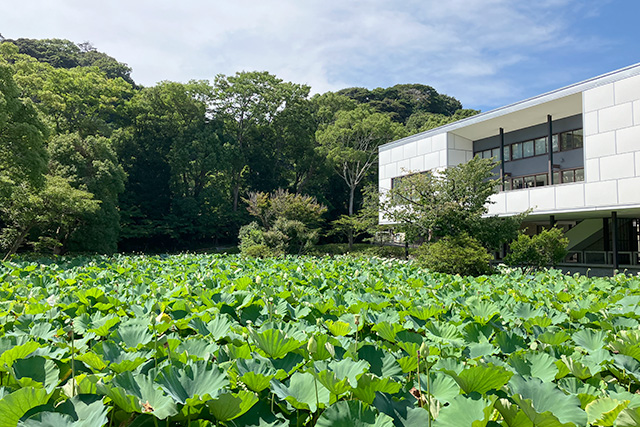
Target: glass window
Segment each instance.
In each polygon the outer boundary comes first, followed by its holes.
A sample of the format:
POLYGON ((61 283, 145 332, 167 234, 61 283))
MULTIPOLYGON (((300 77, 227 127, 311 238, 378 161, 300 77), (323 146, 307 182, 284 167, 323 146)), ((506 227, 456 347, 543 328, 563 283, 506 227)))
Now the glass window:
POLYGON ((553 172, 553 184, 557 184, 561 183, 560 178, 560 173, 558 172, 553 172))
POLYGON ((547 138, 540 138, 535 140, 535 155, 539 155, 546 154, 547 152, 547 138))
POLYGON ((505 145, 504 148, 504 157, 505 161, 510 161, 511 159, 510 152, 511 154, 510 145, 505 145))
POLYGON ((523 143, 523 157, 530 157, 534 156, 534 142, 532 139, 531 141, 527 141, 523 143))
POLYGON ((513 160, 520 159, 523 157, 522 150, 522 144, 520 143, 515 143, 511 145, 512 153, 512 158, 513 160))
POLYGON ((533 176, 528 176, 524 177, 524 182, 525 188, 530 188, 535 187, 535 177, 533 176))
POLYGON ((583 129, 579 129, 574 131, 573 130, 574 147, 577 148, 582 148, 583 146, 583 129))
POLYGON ((580 181, 584 181, 584 169, 582 168, 575 170, 575 180, 576 182, 580 181))
POLYGON ((548 175, 546 174, 540 174, 535 176, 536 184, 536 186, 544 186, 548 185, 548 175))
POLYGON ((490 150, 485 150, 481 152, 481 157, 485 159, 490 157, 490 150))
POLYGON ((523 188, 523 179, 521 178, 513 178, 512 181, 512 188, 515 189, 519 189, 523 188))
POLYGON ((562 171, 562 181, 563 183, 574 182, 574 171, 572 170, 568 170, 570 171, 562 171))
POLYGON ((561 151, 564 151, 569 150, 573 148, 573 143, 570 132, 564 132, 559 135, 560 139, 560 147, 561 151))
POLYGON ((505 191, 511 190, 512 188, 512 184, 511 180, 507 179, 505 179, 505 191))
POLYGON ((558 140, 558 136, 557 134, 552 136, 552 142, 553 152, 558 152, 559 150, 558 140))
POLYGON ((491 156, 495 158, 496 160, 500 160, 500 148, 495 148, 491 150, 491 156))

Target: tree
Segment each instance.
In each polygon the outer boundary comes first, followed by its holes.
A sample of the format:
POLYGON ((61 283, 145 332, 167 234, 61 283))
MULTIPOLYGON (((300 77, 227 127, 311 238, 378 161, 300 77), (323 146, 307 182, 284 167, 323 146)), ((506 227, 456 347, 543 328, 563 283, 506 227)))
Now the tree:
POLYGON ((84 217, 89 214, 96 212, 99 207, 99 202, 93 199, 92 194, 82 190, 74 189, 65 178, 46 175, 43 190, 38 190, 28 186, 22 186, 12 193, 11 198, 0 207, 0 212, 6 224, 0 239, 7 251, 4 260, 16 252, 28 237, 30 232, 39 227, 39 240, 44 240, 49 244, 53 243, 53 253, 60 253, 64 243, 81 224, 84 217))
POLYGON ((65 247, 68 241, 72 250, 97 252, 102 253, 112 253, 116 251, 120 228, 120 217, 118 207, 119 196, 124 190, 126 175, 120 163, 110 140, 103 137, 90 136, 82 138, 76 133, 54 136, 47 147, 50 157, 49 170, 52 175, 65 178, 74 188, 91 192, 100 204, 99 209, 83 219, 83 224, 74 234, 71 239, 64 241, 65 247))
POLYGON ((269 165, 262 155, 274 150, 261 150, 262 146, 269 138, 273 130, 269 125, 289 106, 307 98, 309 91, 308 86, 285 82, 266 72, 240 72, 233 76, 218 75, 215 79, 212 113, 225 122, 225 146, 228 152, 228 166, 232 184, 232 201, 233 211, 237 211, 242 187, 247 175, 258 162, 251 162, 252 157, 260 159, 263 165, 269 165))
POLYGON ((336 172, 345 182, 349 188, 348 213, 351 217, 354 212, 354 202, 356 190, 377 160, 378 146, 403 136, 403 129, 401 125, 393 122, 386 114, 372 112, 367 106, 358 106, 357 108, 347 111, 342 110, 336 113, 334 122, 320 129, 316 134, 319 146, 318 151, 325 156, 336 172))
POLYGON ((409 175, 396 180, 392 189, 381 198, 381 208, 385 217, 398 224, 408 235, 410 239, 420 239, 428 241, 447 236, 456 236, 465 233, 472 237, 489 241, 494 245, 507 241, 512 235, 513 227, 518 227, 523 217, 517 217, 512 225, 504 229, 506 235, 490 239, 486 238, 488 222, 498 220, 494 218, 486 218, 490 196, 497 192, 497 182, 494 178, 494 162, 488 159, 482 159, 476 156, 471 161, 437 172, 426 172, 409 175))

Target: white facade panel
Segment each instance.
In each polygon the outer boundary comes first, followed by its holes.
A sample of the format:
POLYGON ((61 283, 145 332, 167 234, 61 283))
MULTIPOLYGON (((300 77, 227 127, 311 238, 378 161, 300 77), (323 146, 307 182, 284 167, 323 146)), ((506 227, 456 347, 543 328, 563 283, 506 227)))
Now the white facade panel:
POLYGON ((399 174, 402 175, 406 175, 411 173, 412 172, 410 164, 410 159, 404 159, 406 160, 399 161, 397 164, 397 169, 399 174))
POLYGON ((584 169, 585 173, 585 181, 590 182, 600 181, 600 162, 598 157, 594 159, 590 159, 586 160, 584 169))
POLYGON ((640 151, 640 126, 634 126, 632 127, 626 128, 616 131, 616 153, 625 153, 629 152, 640 151))
POLYGON ((447 133, 441 133, 443 134, 434 135, 432 138, 432 150, 435 151, 446 150, 447 148, 447 133))
POLYGON ((446 166, 455 166, 459 164, 464 163, 466 162, 467 156, 468 151, 456 150, 448 150, 448 165, 446 166))
POLYGON ((414 157, 410 159, 410 169, 413 171, 423 171, 425 170, 424 165, 424 156, 417 156, 419 157, 414 157))
POLYGON ((395 177, 399 175, 396 162, 386 165, 383 169, 384 172, 381 177, 386 178, 391 178, 395 177))
POLYGON ((635 178, 624 179, 618 180, 618 196, 620 204, 636 204, 640 203, 640 177, 633 177, 635 178))
POLYGON ((382 165, 380 166, 385 165, 391 162, 391 155, 390 150, 383 150, 385 151, 380 151, 379 156, 379 164, 382 165))
POLYGON ((585 137, 584 144, 585 159, 589 159, 612 155, 616 153, 616 147, 615 134, 614 130, 609 132, 596 134, 585 137))
POLYGON ((585 184, 585 204, 588 206, 610 206, 618 203, 617 180, 610 180, 612 181, 594 182, 585 184))
POLYGON ((555 192, 556 200, 556 209, 571 209, 584 207, 584 184, 580 183, 575 183, 573 184, 568 184, 558 185, 555 192))
POLYGON ((584 111, 589 112, 614 105, 614 87, 613 83, 605 85, 588 90, 584 93, 583 102, 584 111))
POLYGON ((547 211, 555 209, 555 188, 552 186, 533 188, 529 190, 530 194, 529 201, 530 199, 530 207, 537 211, 547 211))
POLYGON ((594 111, 587 113, 583 114, 583 131, 585 136, 589 136, 598 133, 598 111, 594 111))
POLYGON ((391 186, 391 179, 380 179, 379 182, 379 188, 381 192, 390 190, 391 186))
POLYGON ((634 120, 634 125, 639 126, 640 126, 640 101, 635 101, 632 105, 634 120))
POLYGON ((433 152, 432 151, 432 139, 430 138, 425 138, 425 139, 417 141, 417 155, 422 155, 433 152))
POLYGON ((440 152, 433 152, 424 156, 424 169, 427 170, 432 170, 437 168, 441 166, 440 163, 440 152))
POLYGON ((603 109, 598 112, 598 124, 599 132, 605 132, 628 127, 633 125, 633 117, 632 104, 630 103, 623 104, 603 109))
POLYGON ((403 159, 404 151, 402 146, 398 146, 400 147, 395 147, 390 150, 391 152, 391 162, 395 162, 399 161, 403 159))
POLYGON ((417 141, 413 141, 405 145, 403 155, 404 159, 406 159, 417 156, 417 141))
POLYGON ((511 191, 503 193, 506 195, 506 209, 508 213, 523 212, 527 210, 530 206, 529 201, 529 195, 530 191, 525 189, 520 190, 511 191))
POLYGON ((615 103, 620 104, 637 100, 640 100, 640 75, 627 78, 614 83, 615 91, 615 103))
POLYGON ((440 167, 445 167, 448 165, 448 161, 447 150, 443 150, 439 151, 439 163, 440 167))
POLYGON ((488 215, 499 215, 507 213, 506 208, 506 192, 501 192, 491 196, 489 200, 494 203, 490 203, 488 207, 488 215))
POLYGON ((600 174, 601 180, 617 179, 631 177, 635 176, 635 164, 634 153, 627 153, 611 156, 600 158, 600 174))

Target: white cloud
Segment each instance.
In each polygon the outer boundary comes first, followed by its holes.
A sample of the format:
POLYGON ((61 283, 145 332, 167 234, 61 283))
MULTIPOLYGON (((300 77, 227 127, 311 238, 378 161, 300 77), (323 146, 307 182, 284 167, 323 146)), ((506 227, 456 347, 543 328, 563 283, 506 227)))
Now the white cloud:
POLYGON ((424 83, 462 100, 465 105, 496 105, 517 99, 526 92, 516 76, 508 78, 507 72, 514 67, 533 61, 536 55, 558 48, 559 42, 566 48, 577 44, 563 17, 566 6, 578 7, 578 0, 551 0, 532 2, 525 0, 415 0, 411 1, 357 0, 348 1, 330 0, 242 0, 230 1, 192 0, 179 3, 163 0, 112 0, 98 3, 75 0, 53 2, 45 0, 14 0, 0 8, 0 31, 7 38, 67 38, 76 42, 90 41, 99 49, 131 65, 135 81, 150 86, 161 80, 212 79, 217 73, 230 74, 243 70, 266 70, 283 79, 311 85, 314 93, 351 86, 384 87, 399 83, 424 83))

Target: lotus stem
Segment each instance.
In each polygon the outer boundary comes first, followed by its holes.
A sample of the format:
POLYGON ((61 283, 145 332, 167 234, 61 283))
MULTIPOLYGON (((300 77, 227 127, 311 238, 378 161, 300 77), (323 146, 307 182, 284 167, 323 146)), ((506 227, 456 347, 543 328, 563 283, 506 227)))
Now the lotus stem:
POLYGON ((70 329, 71 335, 71 346, 72 350, 71 355, 72 365, 71 363, 72 377, 72 392, 73 396, 72 397, 76 395, 75 369, 75 340, 73 324, 73 320, 70 321, 71 331, 70 329))
POLYGON ((431 406, 430 385, 430 367, 427 361, 427 393, 428 413, 428 427, 431 427, 432 421, 431 410, 431 406))
POLYGON ((422 409, 422 396, 421 383, 419 367, 420 367, 420 350, 418 350, 417 353, 417 362, 418 360, 417 367, 417 371, 418 387, 419 399, 418 397, 419 405, 422 409))

